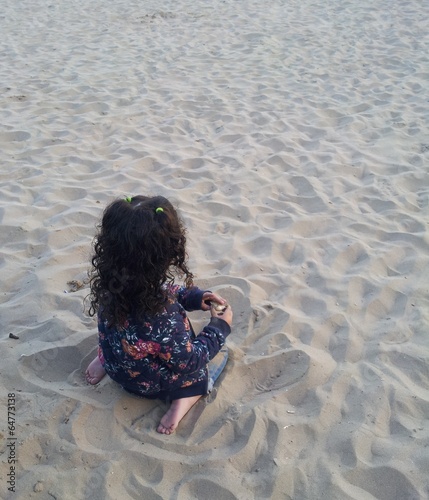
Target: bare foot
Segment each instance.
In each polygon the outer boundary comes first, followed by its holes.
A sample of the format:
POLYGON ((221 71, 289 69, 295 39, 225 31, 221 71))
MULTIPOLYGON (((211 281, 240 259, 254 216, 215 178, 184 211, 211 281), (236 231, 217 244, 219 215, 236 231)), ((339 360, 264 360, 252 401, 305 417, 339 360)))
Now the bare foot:
POLYGON ((157 428, 157 432, 164 434, 172 434, 175 430, 182 419, 186 414, 195 404, 202 396, 198 395, 197 396, 173 400, 170 407, 161 419, 160 423, 157 428))
POLYGON ((87 369, 85 374, 87 382, 92 385, 94 385, 101 381, 101 379, 105 376, 106 372, 98 356, 96 356, 90 364, 87 369))

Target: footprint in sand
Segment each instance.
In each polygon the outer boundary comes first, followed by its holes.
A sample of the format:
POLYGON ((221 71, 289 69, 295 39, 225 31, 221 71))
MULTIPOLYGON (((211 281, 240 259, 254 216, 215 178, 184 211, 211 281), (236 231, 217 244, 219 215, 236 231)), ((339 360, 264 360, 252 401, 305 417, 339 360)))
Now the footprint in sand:
MULTIPOLYGON (((23 378, 38 388, 70 397, 85 402, 89 402, 97 406, 107 404, 113 399, 110 391, 94 391, 94 387, 87 384, 84 377, 84 371, 96 353, 96 336, 92 335, 83 340, 81 335, 75 344, 58 343, 54 347, 40 350, 28 356, 21 356, 19 363, 19 370, 23 378)), ((107 378, 102 381, 100 385, 104 385, 108 382, 107 378)))

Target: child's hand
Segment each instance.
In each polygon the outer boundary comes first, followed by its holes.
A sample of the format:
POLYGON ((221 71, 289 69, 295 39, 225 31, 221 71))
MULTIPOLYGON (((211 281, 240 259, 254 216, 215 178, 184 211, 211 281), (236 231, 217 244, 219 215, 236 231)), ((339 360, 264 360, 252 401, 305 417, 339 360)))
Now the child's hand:
POLYGON ((212 317, 217 317, 224 320, 225 321, 231 326, 233 317, 233 315, 231 307, 227 304, 225 304, 223 309, 218 310, 213 306, 212 305, 211 312, 212 317))
POLYGON ((228 304, 227 303, 225 299, 224 299, 220 296, 211 292, 205 292, 203 295, 201 308, 203 311, 207 311, 211 309, 211 302, 215 302, 224 306, 228 304))

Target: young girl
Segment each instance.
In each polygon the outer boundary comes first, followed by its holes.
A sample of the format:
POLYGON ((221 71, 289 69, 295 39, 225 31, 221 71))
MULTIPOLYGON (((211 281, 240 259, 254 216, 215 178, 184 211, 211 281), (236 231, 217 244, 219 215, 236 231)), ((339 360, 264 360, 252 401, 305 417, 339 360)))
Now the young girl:
POLYGON ((164 197, 135 196, 124 200, 116 200, 106 208, 95 241, 91 275, 90 315, 98 314, 99 344, 98 356, 91 362, 86 372, 86 379, 91 384, 96 384, 107 374, 129 392, 151 399, 155 398, 171 401, 171 405, 160 421, 156 431, 165 434, 171 434, 184 416, 201 397, 209 392, 212 384, 226 363, 227 354, 221 353, 211 362, 224 345, 231 330, 232 314, 231 308, 222 297, 209 291, 203 291, 193 285, 193 275, 187 268, 185 246, 186 242, 184 226, 172 204, 164 197), (194 310, 211 311, 211 321, 195 336, 185 311, 194 310), (174 274, 184 278, 185 286, 174 285, 174 274), (210 377, 208 369, 216 363, 216 373, 210 377))

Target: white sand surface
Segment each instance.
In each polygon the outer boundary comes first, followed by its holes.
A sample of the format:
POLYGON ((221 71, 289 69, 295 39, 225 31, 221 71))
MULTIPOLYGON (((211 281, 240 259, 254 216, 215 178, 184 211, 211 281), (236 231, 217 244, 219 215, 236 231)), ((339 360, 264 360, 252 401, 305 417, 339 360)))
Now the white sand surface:
MULTIPOLYGON (((0 0, 0 166, 1 278, 0 497, 6 499, 174 499, 415 500, 429 497, 428 201, 429 197, 429 3, 418 0, 284 0, 166 1, 0 0), (103 207, 118 196, 154 193, 165 195, 178 206, 188 226, 190 263, 199 284, 224 293, 234 308, 234 328, 229 340, 231 357, 217 392, 195 406, 171 437, 157 435, 155 425, 165 410, 163 403, 132 398, 106 378, 96 387, 87 386, 82 375, 96 348, 96 324, 82 309, 88 286, 71 293, 67 281, 84 279, 89 265, 92 238, 103 207), (8 393, 16 403, 14 437, 8 425, 8 393)), ((196 324, 204 324, 204 314, 192 315, 196 324)))

